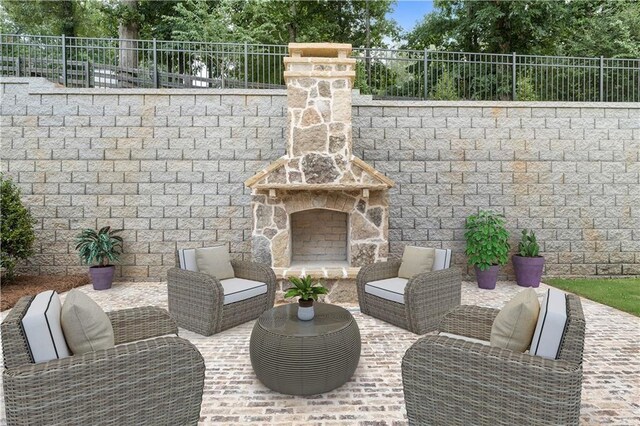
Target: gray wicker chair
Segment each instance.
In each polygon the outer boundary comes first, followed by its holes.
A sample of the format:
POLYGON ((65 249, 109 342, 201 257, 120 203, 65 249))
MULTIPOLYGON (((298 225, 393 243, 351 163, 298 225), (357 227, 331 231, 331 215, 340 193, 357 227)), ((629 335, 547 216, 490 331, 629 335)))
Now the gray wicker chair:
POLYGON ((374 281, 397 277, 401 262, 396 259, 391 261, 376 263, 362 267, 357 275, 356 282, 360 309, 362 313, 372 316, 418 334, 424 334, 435 329, 442 316, 451 309, 459 305, 461 301, 461 278, 460 271, 456 268, 448 268, 436 271, 423 273, 415 276, 408 281, 404 290, 404 303, 398 303, 369 293, 364 289, 367 283, 374 281))
MULTIPOLYGON (((421 338, 408 349, 402 361, 402 374, 405 400, 409 423, 415 425, 579 425, 585 321, 579 297, 567 294, 567 322, 561 344, 558 359, 552 360, 504 349, 442 336, 431 335, 421 338)), ((461 306, 444 315, 439 327, 440 331, 488 341, 494 319, 499 310, 474 306, 461 306)))
MULTIPOLYGON (((203 273, 186 270, 178 267, 170 269, 167 274, 168 288, 168 304, 169 312, 176 321, 178 326, 205 336, 214 334, 257 318, 265 311, 272 308, 275 300, 276 280, 275 274, 269 266, 255 262, 232 260, 231 263, 236 277, 250 280, 263 282, 267 284, 267 292, 263 294, 233 303, 224 304, 224 290, 219 280, 215 277, 203 273)), ((177 257, 177 266, 181 265, 177 257)))
POLYGON ((3 383, 7 421, 7 425, 194 425, 198 422, 203 392, 205 369, 204 361, 198 350, 186 339, 165 335, 177 332, 177 327, 165 310, 153 307, 134 308, 107 313, 114 329, 116 347, 37 364, 33 363, 21 321, 33 297, 21 298, 1 324, 4 362, 3 383))

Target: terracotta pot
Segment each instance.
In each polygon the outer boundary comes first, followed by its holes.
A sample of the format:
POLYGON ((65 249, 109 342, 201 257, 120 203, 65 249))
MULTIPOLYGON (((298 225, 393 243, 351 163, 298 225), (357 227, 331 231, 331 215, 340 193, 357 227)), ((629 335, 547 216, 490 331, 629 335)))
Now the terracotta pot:
POLYGON ((314 300, 313 299, 309 300, 298 300, 298 310, 297 315, 300 320, 307 321, 313 319, 315 314, 313 304, 314 300))
POLYGON ((499 270, 499 265, 492 265, 486 270, 482 271, 476 266, 474 266, 478 287, 482 289, 489 289, 487 290, 495 289, 499 270))
POLYGON ((115 272, 115 266, 111 265, 106 266, 93 266, 89 268, 89 270, 94 290, 103 290, 111 288, 113 280, 114 270, 115 272))
POLYGON ((517 284, 524 287, 539 287, 540 282, 543 271, 545 260, 543 256, 531 257, 525 257, 518 255, 514 255, 512 258, 517 284))

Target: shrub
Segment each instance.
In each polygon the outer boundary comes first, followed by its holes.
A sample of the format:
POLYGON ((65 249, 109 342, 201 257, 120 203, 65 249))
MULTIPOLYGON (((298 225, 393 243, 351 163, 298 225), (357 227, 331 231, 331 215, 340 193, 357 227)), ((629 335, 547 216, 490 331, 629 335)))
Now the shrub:
POLYGON ((443 71, 436 84, 431 97, 432 100, 459 100, 455 78, 447 71, 443 71))
POLYGON ((465 253, 468 257, 468 263, 477 267, 481 270, 486 270, 493 265, 505 265, 508 260, 508 254, 510 247, 509 240, 509 233, 505 228, 505 220, 503 215, 488 211, 480 210, 479 214, 469 216, 466 221, 465 226, 467 230, 465 233, 466 245, 465 253))
POLYGON ((35 234, 33 228, 35 221, 29 211, 23 204, 20 198, 20 191, 11 178, 7 177, 0 173, 1 196, 0 201, 1 222, 0 249, 0 266, 4 269, 7 279, 10 280, 14 277, 14 270, 18 260, 24 260, 34 254, 33 245, 35 238, 35 234))
POLYGON ((518 80, 516 86, 516 101, 537 101, 538 99, 533 82, 531 76, 525 75, 518 80))

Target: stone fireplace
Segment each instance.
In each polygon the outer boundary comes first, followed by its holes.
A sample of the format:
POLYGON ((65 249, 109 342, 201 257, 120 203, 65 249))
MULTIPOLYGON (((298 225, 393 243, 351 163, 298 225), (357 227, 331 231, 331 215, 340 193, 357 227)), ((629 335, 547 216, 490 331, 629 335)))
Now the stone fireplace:
POLYGON ((286 154, 249 179, 245 183, 252 191, 253 228, 252 233, 252 250, 254 260, 280 267, 309 263, 336 262, 355 267, 387 259, 388 252, 388 190, 394 182, 352 154, 351 92, 355 75, 355 59, 350 58, 351 46, 347 44, 303 44, 291 43, 288 48, 290 56, 284 59, 286 70, 284 75, 287 86, 287 121, 286 154))

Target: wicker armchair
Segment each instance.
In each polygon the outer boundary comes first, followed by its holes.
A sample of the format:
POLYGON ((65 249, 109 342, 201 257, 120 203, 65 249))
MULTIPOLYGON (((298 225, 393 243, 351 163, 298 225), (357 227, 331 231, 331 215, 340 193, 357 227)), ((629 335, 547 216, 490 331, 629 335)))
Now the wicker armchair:
POLYGON ((420 274, 415 276, 408 281, 404 290, 404 303, 399 303, 368 293, 364 288, 369 282, 397 277, 401 262, 396 259, 391 261, 376 263, 362 267, 357 276, 356 281, 359 303, 361 312, 380 319, 417 334, 424 334, 435 329, 441 317, 451 309, 459 305, 461 300, 461 280, 460 271, 456 268, 449 268, 420 274))
POLYGON ((203 273, 186 270, 178 267, 170 269, 167 274, 168 288, 168 306, 170 314, 176 321, 178 326, 205 336, 214 334, 257 318, 265 311, 272 308, 275 300, 276 278, 275 274, 269 266, 255 262, 232 260, 231 263, 236 277, 266 283, 267 287, 266 293, 233 303, 224 304, 224 288, 217 278, 203 273))
POLYGON ((21 322, 33 297, 21 298, 1 325, 4 362, 3 382, 7 421, 7 425, 98 425, 102 424, 133 425, 194 425, 198 422, 203 392, 205 370, 204 361, 198 350, 189 342, 181 338, 165 335, 177 332, 177 327, 165 310, 153 307, 134 308, 107 313, 114 330, 116 347, 37 364, 33 363, 21 322))
MULTIPOLYGON (((577 296, 567 294, 566 298, 567 304, 567 321, 558 357, 554 360, 448 337, 432 335, 421 338, 408 349, 402 361, 402 373, 405 399, 409 423, 415 425, 469 425, 579 425, 585 321, 580 300, 577 296)), ((489 341, 493 321, 499 310, 473 306, 461 306, 444 315, 438 331, 489 341)))

